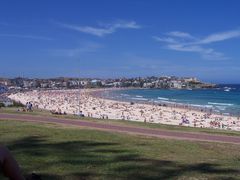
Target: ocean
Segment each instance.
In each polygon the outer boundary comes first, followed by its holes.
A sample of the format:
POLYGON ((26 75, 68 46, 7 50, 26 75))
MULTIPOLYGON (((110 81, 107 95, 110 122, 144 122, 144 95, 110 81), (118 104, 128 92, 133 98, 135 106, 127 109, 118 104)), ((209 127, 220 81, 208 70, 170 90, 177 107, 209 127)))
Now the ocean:
POLYGON ((171 105, 172 104, 187 105, 197 109, 208 109, 214 112, 229 115, 229 114, 240 116, 240 85, 229 84, 225 85, 221 85, 217 88, 211 89, 195 89, 191 90, 191 89, 186 90, 168 89, 130 89, 111 91, 104 91, 101 95, 107 98, 119 100, 123 101, 140 102, 150 103, 171 105))

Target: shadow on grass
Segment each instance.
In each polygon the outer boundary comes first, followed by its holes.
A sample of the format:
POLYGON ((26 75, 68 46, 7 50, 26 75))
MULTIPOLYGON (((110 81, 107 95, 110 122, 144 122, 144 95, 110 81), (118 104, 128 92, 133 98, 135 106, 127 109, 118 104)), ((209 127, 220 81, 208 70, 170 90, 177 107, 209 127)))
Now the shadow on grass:
POLYGON ((218 179, 234 179, 240 172, 236 169, 227 169, 215 164, 206 163, 190 164, 183 164, 173 161, 168 161, 149 159, 143 157, 137 153, 123 147, 122 147, 120 143, 87 141, 76 141, 58 142, 52 143, 45 137, 30 136, 13 142, 8 146, 17 158, 25 173, 30 173, 34 171, 42 176, 43 180, 48 179, 54 180, 61 179, 132 179, 176 179, 182 176, 188 177, 189 174, 198 174, 210 176, 213 175, 218 179))

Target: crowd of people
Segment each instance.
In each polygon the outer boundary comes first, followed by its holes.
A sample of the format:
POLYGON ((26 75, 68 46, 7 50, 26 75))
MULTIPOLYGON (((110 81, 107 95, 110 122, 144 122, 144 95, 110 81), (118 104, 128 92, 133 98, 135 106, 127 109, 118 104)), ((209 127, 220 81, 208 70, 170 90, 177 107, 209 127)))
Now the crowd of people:
POLYGON ((80 95, 79 94, 79 90, 57 90, 35 91, 13 94, 8 97, 23 103, 28 103, 28 107, 36 107, 49 110, 54 114, 73 114, 95 118, 108 119, 114 119, 138 121, 144 122, 186 126, 208 128, 216 128, 234 130, 240 130, 240 122, 239 117, 215 114, 211 112, 197 111, 190 108, 181 108, 169 106, 160 106, 156 104, 147 104, 124 102, 106 99, 92 95, 96 92, 101 91, 96 89, 92 90, 81 90, 80 95), (220 122, 220 126, 216 123, 216 122, 220 122))

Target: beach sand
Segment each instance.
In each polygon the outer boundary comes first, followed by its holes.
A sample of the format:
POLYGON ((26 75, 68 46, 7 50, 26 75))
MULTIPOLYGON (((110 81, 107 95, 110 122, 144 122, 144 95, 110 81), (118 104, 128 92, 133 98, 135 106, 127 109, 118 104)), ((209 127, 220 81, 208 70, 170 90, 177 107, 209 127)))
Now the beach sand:
POLYGON ((21 92, 14 94, 9 95, 9 98, 22 103, 25 104, 28 102, 32 103, 34 108, 38 108, 70 114, 78 114, 80 109, 84 115, 88 117, 110 119, 118 119, 136 121, 150 123, 159 123, 163 124, 187 126, 192 127, 213 128, 220 129, 235 130, 240 131, 240 122, 239 117, 226 116, 222 115, 212 114, 207 113, 188 109, 169 107, 147 104, 124 102, 114 100, 104 99, 100 97, 91 95, 104 90, 102 89, 81 89, 79 97, 79 90, 37 90, 25 92, 21 92))

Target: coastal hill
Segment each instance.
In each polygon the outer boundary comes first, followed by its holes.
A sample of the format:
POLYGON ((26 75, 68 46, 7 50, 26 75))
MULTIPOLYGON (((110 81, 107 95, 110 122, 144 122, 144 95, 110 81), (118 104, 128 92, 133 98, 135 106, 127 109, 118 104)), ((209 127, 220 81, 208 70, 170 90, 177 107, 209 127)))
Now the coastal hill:
POLYGON ((201 81, 194 77, 186 77, 166 76, 158 77, 153 76, 149 77, 142 78, 144 77, 128 78, 105 79, 93 78, 70 78, 64 77, 44 79, 37 79, 23 78, 19 77, 11 79, 5 78, 0 78, 0 84, 7 86, 11 88, 23 88, 27 89, 42 88, 102 88, 112 87, 123 88, 131 87, 138 88, 149 88, 172 89, 191 89, 208 88, 212 88, 216 87, 216 84, 206 83, 201 81))

